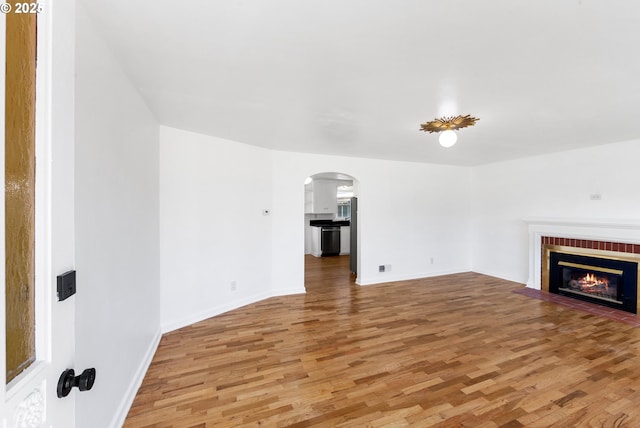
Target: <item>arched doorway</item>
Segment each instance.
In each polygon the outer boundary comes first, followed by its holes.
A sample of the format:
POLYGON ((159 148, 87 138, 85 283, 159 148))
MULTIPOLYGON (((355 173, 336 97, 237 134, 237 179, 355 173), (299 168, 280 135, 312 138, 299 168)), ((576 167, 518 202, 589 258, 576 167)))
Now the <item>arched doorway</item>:
POLYGON ((332 269, 332 275, 349 275, 351 283, 356 281, 358 269, 358 253, 357 203, 360 184, 356 178, 348 174, 339 172, 320 172, 306 178, 304 183, 305 191, 305 269, 312 264, 318 268, 326 267, 332 269))

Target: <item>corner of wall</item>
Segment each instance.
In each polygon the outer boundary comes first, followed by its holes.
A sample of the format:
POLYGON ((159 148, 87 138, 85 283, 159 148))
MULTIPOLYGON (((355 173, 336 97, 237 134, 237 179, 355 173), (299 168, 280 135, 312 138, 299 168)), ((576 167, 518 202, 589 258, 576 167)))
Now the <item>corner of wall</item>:
POLYGON ((119 428, 123 426, 129 411, 133 403, 139 389, 150 366, 161 339, 162 334, 159 328, 148 346, 143 358, 140 362, 124 394, 109 426, 111 428, 119 428))
POLYGON ((273 297, 297 294, 304 294, 305 290, 294 289, 290 290, 277 290, 273 292, 269 292, 261 293, 238 300, 227 302, 197 313, 191 314, 180 318, 176 318, 172 320, 164 321, 161 326, 161 330, 163 334, 168 333, 193 324, 242 307, 254 303, 273 297))

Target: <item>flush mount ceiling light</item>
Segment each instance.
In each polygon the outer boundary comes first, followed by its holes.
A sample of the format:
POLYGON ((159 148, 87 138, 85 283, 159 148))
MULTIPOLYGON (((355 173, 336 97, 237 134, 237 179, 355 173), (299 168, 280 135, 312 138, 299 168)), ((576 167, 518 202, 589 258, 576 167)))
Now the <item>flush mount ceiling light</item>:
POLYGON ((444 147, 451 147, 457 142, 457 134, 453 131, 463 128, 475 125, 475 123, 480 119, 467 115, 464 116, 460 115, 456 116, 437 118, 429 122, 420 125, 422 131, 432 133, 437 132, 441 132, 439 139, 439 143, 444 147))

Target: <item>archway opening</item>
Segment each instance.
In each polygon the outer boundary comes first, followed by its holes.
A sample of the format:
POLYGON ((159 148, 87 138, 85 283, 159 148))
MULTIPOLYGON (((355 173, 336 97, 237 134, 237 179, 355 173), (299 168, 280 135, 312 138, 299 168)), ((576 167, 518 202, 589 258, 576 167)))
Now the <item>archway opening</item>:
POLYGON ((305 194, 304 224, 305 228, 305 287, 309 292, 311 287, 343 287, 356 281, 358 269, 358 251, 357 204, 360 184, 354 176, 340 172, 322 172, 307 177, 304 182, 305 194))

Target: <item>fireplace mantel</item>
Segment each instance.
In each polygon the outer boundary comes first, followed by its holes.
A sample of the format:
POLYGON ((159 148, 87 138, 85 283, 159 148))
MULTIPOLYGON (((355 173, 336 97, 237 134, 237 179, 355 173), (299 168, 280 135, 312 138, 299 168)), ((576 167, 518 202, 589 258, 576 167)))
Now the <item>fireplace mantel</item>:
POLYGON ((522 220, 528 224, 529 238, 529 276, 526 286, 532 288, 541 290, 542 236, 549 236, 572 239, 610 241, 632 244, 640 244, 640 221, 633 219, 600 219, 527 217, 522 220))

